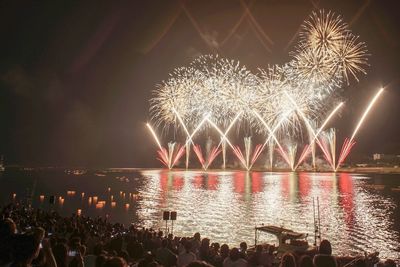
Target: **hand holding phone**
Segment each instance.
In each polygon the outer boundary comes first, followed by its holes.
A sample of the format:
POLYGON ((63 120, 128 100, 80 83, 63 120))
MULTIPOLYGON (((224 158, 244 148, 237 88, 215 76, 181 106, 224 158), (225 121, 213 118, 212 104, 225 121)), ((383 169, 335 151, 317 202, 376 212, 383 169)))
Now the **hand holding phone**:
POLYGON ((68 252, 68 256, 73 257, 75 257, 77 255, 77 251, 75 250, 69 250, 68 252))

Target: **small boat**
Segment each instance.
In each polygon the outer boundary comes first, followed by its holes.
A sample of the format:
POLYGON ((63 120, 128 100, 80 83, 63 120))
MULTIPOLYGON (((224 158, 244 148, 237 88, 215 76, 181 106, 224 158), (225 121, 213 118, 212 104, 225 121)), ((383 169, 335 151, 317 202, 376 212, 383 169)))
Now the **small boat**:
POLYGON ((309 244, 307 240, 308 234, 300 233, 294 231, 286 228, 270 225, 266 225, 268 226, 263 226, 255 227, 255 246, 257 246, 257 242, 258 232, 262 232, 274 235, 278 238, 278 246, 277 248, 278 254, 282 254, 286 252, 310 252, 315 250, 315 247, 309 244))

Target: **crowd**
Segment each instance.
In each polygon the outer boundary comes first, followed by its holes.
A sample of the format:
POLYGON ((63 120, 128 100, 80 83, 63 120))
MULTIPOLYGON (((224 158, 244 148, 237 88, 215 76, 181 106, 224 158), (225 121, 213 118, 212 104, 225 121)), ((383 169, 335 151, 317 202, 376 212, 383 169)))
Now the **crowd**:
MULTIPOLYGON (((75 215, 64 217, 55 212, 29 208, 18 204, 10 204, 2 208, 0 219, 0 267, 103 267, 152 266, 196 266, 239 267, 245 266, 320 267, 338 266, 339 262, 333 255, 329 241, 322 241, 316 255, 299 255, 288 253, 277 257, 275 246, 259 245, 250 252, 245 241, 237 247, 230 248, 227 244, 211 243, 210 239, 201 237, 200 233, 195 233, 193 237, 177 237, 170 234, 165 236, 163 232, 132 226, 127 227, 118 223, 113 224, 102 218, 93 218, 75 215)), ((366 261, 361 258, 352 262, 350 266, 368 266, 366 261)), ((392 267, 396 265, 394 261, 389 260, 377 266, 392 267)))

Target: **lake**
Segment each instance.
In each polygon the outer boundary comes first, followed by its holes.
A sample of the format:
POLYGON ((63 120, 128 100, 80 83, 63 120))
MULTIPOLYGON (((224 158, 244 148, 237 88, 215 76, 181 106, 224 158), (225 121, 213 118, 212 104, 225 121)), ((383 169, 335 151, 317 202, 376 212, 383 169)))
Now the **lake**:
MULTIPOLYGON (((322 238, 330 240, 336 255, 353 255, 368 252, 380 251, 381 258, 400 258, 400 174, 312 173, 305 172, 291 173, 228 171, 181 171, 130 169, 117 169, 82 171, 75 171, 54 169, 18 170, 4 172, 0 179, 0 203, 12 201, 15 193, 15 200, 29 201, 33 206, 48 209, 54 209, 65 215, 76 213, 78 208, 82 210, 82 214, 90 216, 108 216, 110 220, 127 224, 134 223, 148 227, 165 230, 165 221, 161 221, 163 210, 177 211, 177 218, 173 226, 174 235, 183 236, 191 236, 196 232, 200 232, 202 236, 210 238, 212 242, 226 243, 232 246, 238 246, 240 242, 245 241, 249 244, 254 244, 254 227, 262 224, 282 226, 300 232, 309 233, 309 243, 314 242, 313 201, 319 201, 321 232, 322 238), (49 204, 49 195, 56 195, 56 202, 53 206, 49 204), (105 201, 104 206, 95 204, 95 196, 98 202, 105 201)), ((262 234, 259 240, 271 242, 275 241, 273 236, 262 234)), ((166 227, 172 232, 171 220, 166 227)))

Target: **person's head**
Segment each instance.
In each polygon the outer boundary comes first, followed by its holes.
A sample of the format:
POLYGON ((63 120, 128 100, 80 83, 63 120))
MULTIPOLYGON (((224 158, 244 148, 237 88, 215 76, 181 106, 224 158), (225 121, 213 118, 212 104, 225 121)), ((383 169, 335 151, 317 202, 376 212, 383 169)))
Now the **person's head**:
POLYGON ((200 232, 199 234, 198 232, 194 234, 194 239, 200 241, 201 235, 200 237, 200 232))
POLYGON ((217 243, 214 243, 211 245, 214 250, 215 251, 219 251, 220 247, 220 244, 216 242, 217 243))
POLYGON ((230 250, 229 257, 232 261, 235 261, 239 259, 240 257, 239 251, 238 248, 233 248, 230 250))
POLYGON ((241 242, 240 244, 240 248, 242 252, 246 252, 247 248, 247 243, 245 242, 241 242))
POLYGON ((322 240, 319 247, 319 254, 330 255, 332 255, 332 250, 331 243, 327 240, 322 240))
POLYGON ((33 234, 36 239, 40 241, 45 237, 45 230, 41 227, 37 227, 33 230, 33 234))
POLYGON ((263 249, 263 246, 261 245, 257 245, 256 247, 256 251, 257 253, 261 253, 263 249))
POLYGON ((228 245, 227 244, 223 244, 220 249, 221 256, 226 257, 230 256, 229 255, 230 250, 228 245))
POLYGON ((113 257, 109 259, 104 263, 103 267, 126 267, 128 266, 126 262, 123 258, 119 257, 113 257))
POLYGON ((283 255, 281 260, 280 267, 296 267, 296 261, 294 255, 291 253, 288 252, 283 255))
POLYGON ((35 236, 31 234, 19 234, 21 235, 16 235, 14 239, 14 243, 13 254, 15 263, 21 264, 26 265, 24 264, 29 264, 39 255, 40 247, 40 241, 35 238, 35 236))
POLYGON ((201 242, 201 247, 204 249, 209 248, 210 243, 210 239, 206 238, 203 238, 201 242))
POLYGON ((300 258, 299 263, 299 267, 314 267, 314 265, 311 257, 307 255, 304 255, 300 258))
POLYGON ((325 255, 321 254, 322 255, 318 255, 314 256, 313 262, 315 267, 337 267, 337 263, 335 258, 334 257, 329 255, 325 255))

